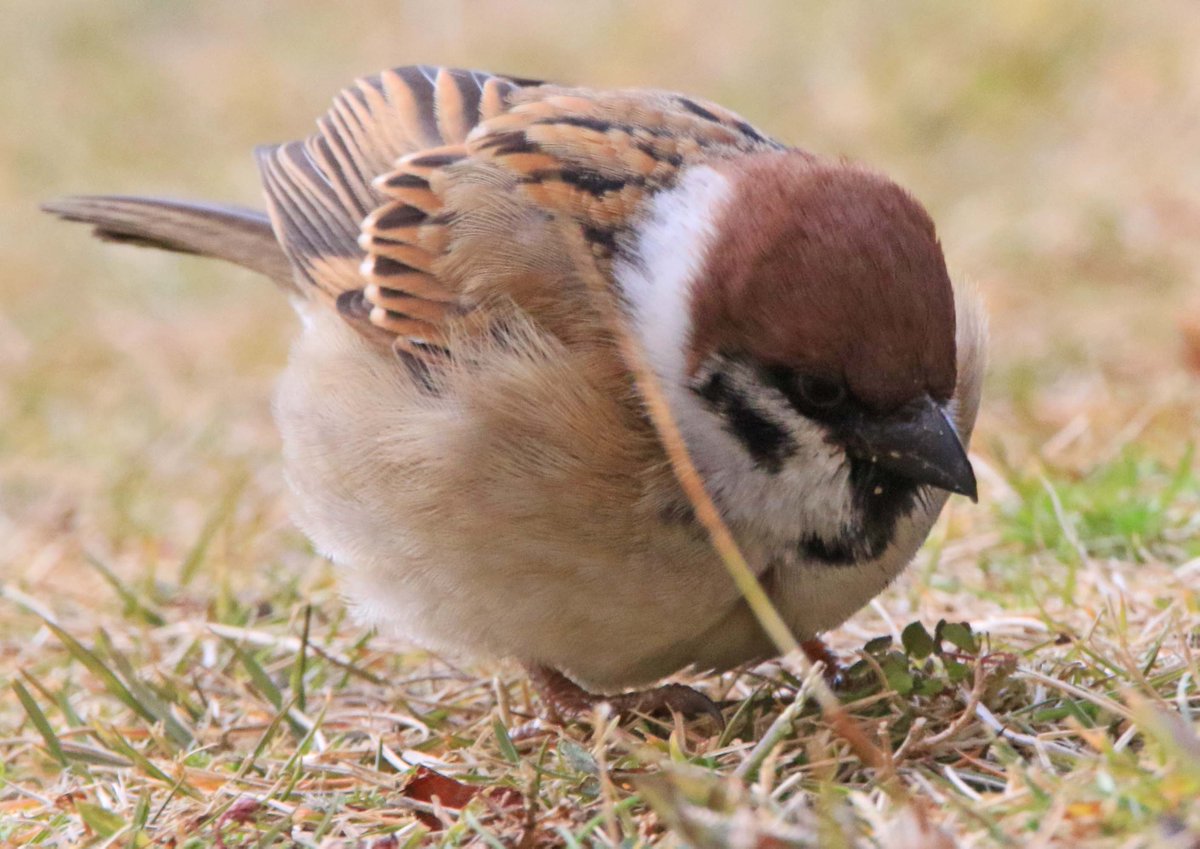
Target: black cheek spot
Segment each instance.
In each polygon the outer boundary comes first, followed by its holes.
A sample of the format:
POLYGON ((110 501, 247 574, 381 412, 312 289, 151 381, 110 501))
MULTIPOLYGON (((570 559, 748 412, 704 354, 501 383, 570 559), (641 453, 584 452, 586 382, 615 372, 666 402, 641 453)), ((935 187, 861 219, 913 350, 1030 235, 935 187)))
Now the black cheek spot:
POLYGON ((744 396, 728 383, 722 374, 718 372, 713 374, 693 391, 704 400, 709 408, 723 419, 725 429, 739 441, 750 455, 756 466, 772 474, 777 474, 782 469, 784 462, 796 453, 797 448, 791 436, 783 426, 767 418, 749 405, 744 396))
POLYGON ((713 372, 702 385, 693 389, 696 394, 705 401, 711 409, 718 410, 723 400, 727 398, 728 391, 724 377, 720 372, 713 372))
POLYGON ((726 413, 727 428, 746 448, 758 466, 773 474, 778 473, 782 468, 783 462, 795 453, 795 445, 787 431, 779 425, 767 419, 748 406, 730 406, 726 413))

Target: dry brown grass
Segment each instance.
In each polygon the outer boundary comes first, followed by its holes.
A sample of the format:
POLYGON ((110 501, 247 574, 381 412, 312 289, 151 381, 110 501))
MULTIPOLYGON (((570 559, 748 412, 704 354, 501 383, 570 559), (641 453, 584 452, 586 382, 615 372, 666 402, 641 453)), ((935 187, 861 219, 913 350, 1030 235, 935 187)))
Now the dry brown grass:
POLYGON ((10 69, 0 84, 0 572, 0 779, 0 842, 54 845, 237 845, 436 842, 606 845, 1053 846, 1194 846, 1200 839, 1200 642, 1200 476, 1190 448, 1200 419, 1200 393, 1179 327, 1194 327, 1200 305, 1200 21, 1189 2, 1053 4, 1022 0, 985 7, 935 2, 585 3, 478 2, 204 4, 11 0, 0 39, 10 69), (986 639, 987 661, 917 650, 865 652, 866 674, 848 706, 893 753, 910 806, 886 794, 797 694, 804 690, 790 661, 700 682, 732 705, 730 730, 598 723, 525 738, 516 733, 534 709, 516 669, 460 668, 361 633, 345 616, 332 573, 289 525, 268 398, 294 324, 280 297, 259 279, 199 262, 101 246, 33 211, 37 201, 68 191, 139 191, 257 202, 251 146, 305 133, 338 86, 355 75, 414 60, 458 64, 602 85, 653 84, 721 100, 785 140, 870 161, 893 174, 931 206, 954 270, 980 287, 993 315, 993 366, 975 451, 982 473, 982 505, 954 504, 904 580, 832 637, 849 657, 913 621, 968 620, 986 639), (461 813, 431 806, 419 764, 484 789, 461 813))

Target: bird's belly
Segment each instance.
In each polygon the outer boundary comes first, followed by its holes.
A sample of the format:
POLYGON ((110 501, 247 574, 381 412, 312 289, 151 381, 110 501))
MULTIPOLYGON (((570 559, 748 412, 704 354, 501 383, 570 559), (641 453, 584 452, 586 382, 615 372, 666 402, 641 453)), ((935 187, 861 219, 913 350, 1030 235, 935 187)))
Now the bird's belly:
POLYGON ((605 690, 650 682, 694 660, 680 649, 728 614, 740 597, 703 535, 690 525, 667 521, 647 508, 647 480, 660 473, 661 462, 609 387, 595 385, 581 364, 558 350, 553 357, 519 344, 488 353, 486 373, 453 375, 438 394, 423 389, 390 353, 373 348, 335 317, 316 316, 297 345, 277 396, 276 411, 297 521, 321 551, 343 567, 343 587, 365 621, 442 651, 469 656, 509 656, 559 667, 586 684, 605 690))

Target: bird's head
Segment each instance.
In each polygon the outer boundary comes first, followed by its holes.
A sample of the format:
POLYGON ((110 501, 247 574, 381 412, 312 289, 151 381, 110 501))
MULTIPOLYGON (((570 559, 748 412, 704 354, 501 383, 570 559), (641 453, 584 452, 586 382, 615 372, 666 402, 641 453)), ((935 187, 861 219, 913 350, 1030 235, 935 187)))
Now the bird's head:
POLYGON ((954 294, 931 218, 907 192, 877 173, 793 151, 773 151, 692 168, 651 203, 628 257, 619 262, 616 272, 650 361, 663 383, 692 455, 727 517, 776 538, 792 535, 803 557, 830 562, 856 562, 877 556, 890 544, 897 524, 935 488, 976 498, 976 481, 953 418, 957 380, 954 294))

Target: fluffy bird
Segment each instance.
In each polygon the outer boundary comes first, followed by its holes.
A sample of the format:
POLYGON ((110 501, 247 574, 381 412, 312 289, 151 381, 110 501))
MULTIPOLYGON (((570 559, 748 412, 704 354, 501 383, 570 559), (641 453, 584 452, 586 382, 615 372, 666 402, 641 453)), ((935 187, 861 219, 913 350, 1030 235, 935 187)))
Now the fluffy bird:
MULTIPOLYGON (((360 80, 339 94, 312 137, 257 150, 267 211, 137 197, 74 197, 46 204, 62 218, 90 223, 101 238, 220 258, 268 275, 289 294, 303 324, 274 402, 298 524, 341 569, 345 592, 363 621, 456 656, 516 658, 559 707, 584 709, 593 696, 649 685, 683 668, 720 670, 773 655, 774 649, 716 555, 675 478, 610 319, 615 313, 638 341, 714 503, 790 629, 804 641, 838 625, 888 585, 912 559, 950 493, 977 496, 966 449, 980 400, 985 333, 979 302, 951 284, 932 219, 911 195, 878 172, 781 144, 717 104, 665 91, 573 88, 473 71, 410 65, 360 80), (599 304, 583 263, 603 277, 617 311, 599 304)), ((611 697, 624 707, 710 708, 692 691, 671 687, 611 697)))

